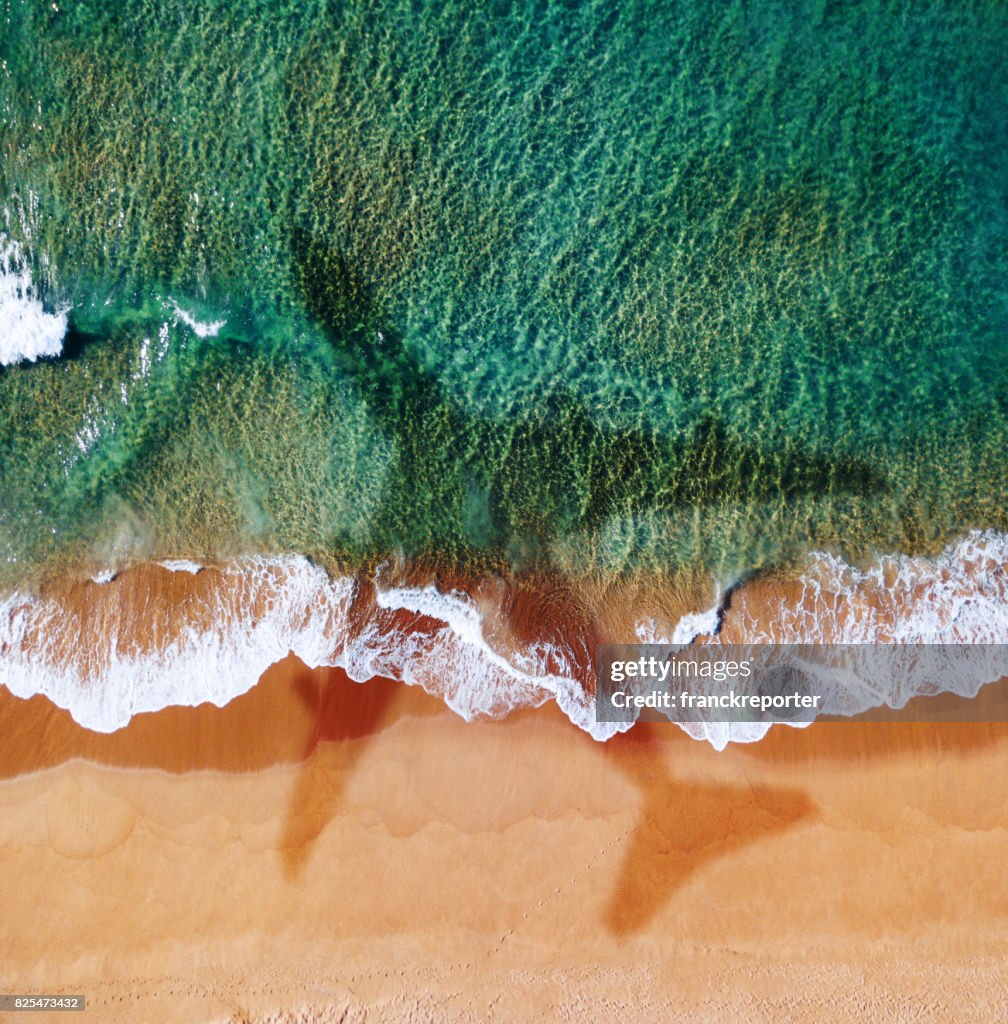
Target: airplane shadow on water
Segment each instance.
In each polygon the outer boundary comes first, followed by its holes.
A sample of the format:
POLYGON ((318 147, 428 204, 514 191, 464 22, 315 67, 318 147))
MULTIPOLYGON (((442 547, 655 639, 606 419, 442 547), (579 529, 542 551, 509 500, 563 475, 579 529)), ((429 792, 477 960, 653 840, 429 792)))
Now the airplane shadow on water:
POLYGON ((789 436, 773 446, 759 444, 708 412, 677 431, 620 425, 564 383, 510 416, 491 418, 470 414, 445 390, 434 367, 423 366, 408 342, 394 331, 370 284, 353 274, 349 259, 329 243, 304 234, 295 243, 294 277, 307 313, 328 339, 336 363, 366 403, 377 428, 392 441, 399 461, 397 493, 389 496, 389 520, 378 525, 372 540, 378 550, 394 545, 408 555, 458 555, 463 549, 504 552, 517 540, 543 551, 550 539, 574 532, 595 533, 615 518, 714 506, 788 505, 797 499, 845 495, 876 496, 888 490, 886 478, 873 464, 847 454, 817 452, 789 436))

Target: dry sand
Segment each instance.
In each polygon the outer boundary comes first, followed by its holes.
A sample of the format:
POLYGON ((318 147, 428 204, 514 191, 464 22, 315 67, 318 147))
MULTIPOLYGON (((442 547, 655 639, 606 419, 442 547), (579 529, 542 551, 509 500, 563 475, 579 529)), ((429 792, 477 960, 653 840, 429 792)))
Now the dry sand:
POLYGON ((88 733, 41 697, 22 702, 0 689, 0 985, 4 991, 84 992, 87 1021, 983 1021, 1008 1020, 1008 774, 1008 725, 823 723, 801 731, 777 727, 764 742, 719 753, 668 725, 641 726, 604 746, 581 734, 551 706, 497 722, 465 723, 424 692, 387 682, 352 684, 337 670, 308 670, 290 658, 228 707, 176 708, 142 716, 111 737, 88 733))

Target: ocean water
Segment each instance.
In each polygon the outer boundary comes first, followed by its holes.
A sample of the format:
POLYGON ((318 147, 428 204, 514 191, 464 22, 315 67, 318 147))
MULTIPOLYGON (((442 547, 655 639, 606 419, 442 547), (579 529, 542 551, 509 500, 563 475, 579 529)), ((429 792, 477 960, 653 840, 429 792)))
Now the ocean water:
POLYGON ((706 573, 726 583, 758 570, 800 568, 821 557, 865 574, 883 559, 954 551, 972 531, 1008 529, 1008 7, 999 3, 783 2, 721 3, 128 2, 0 0, 0 584, 7 593, 69 570, 102 577, 140 559, 200 564, 246 558, 304 556, 336 577, 392 558, 462 571, 609 578, 706 573))
POLYGON ((729 575, 831 549, 858 560, 878 551, 934 551, 971 528, 1006 526, 1008 402, 1008 14, 1001 3, 517 4, 40 3, 5 0, 0 7, 0 207, 3 237, 0 345, 0 562, 15 576, 46 562, 298 552, 335 565, 381 557, 391 550, 459 565, 552 566, 560 571, 707 568, 729 575))

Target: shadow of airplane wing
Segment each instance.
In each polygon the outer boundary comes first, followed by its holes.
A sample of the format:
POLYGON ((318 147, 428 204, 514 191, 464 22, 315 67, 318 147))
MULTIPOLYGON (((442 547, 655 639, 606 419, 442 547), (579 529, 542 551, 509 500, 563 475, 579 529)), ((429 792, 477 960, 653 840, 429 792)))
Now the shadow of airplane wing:
POLYGON ((495 419, 467 413, 447 392, 434 369, 421 366, 410 345, 390 327, 369 285, 355 277, 346 261, 330 253, 323 258, 308 242, 296 275, 308 312, 327 334, 338 365, 366 400, 376 423, 397 452, 397 474, 372 541, 378 549, 394 546, 411 554, 464 555, 474 550, 504 552, 513 539, 547 541, 576 531, 593 532, 616 517, 691 508, 786 504, 800 498, 878 494, 887 489, 886 479, 872 464, 849 455, 817 452, 790 437, 773 446, 743 436, 713 415, 703 415, 681 432, 612 425, 562 382, 545 398, 510 417, 495 419), (317 268, 331 268, 328 277, 317 268))

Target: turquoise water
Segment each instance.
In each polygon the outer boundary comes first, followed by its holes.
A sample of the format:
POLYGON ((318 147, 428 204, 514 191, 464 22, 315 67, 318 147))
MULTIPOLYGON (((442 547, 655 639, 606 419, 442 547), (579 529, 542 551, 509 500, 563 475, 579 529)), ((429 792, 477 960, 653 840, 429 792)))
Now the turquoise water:
POLYGON ((70 311, 62 356, 0 368, 0 563, 13 578, 48 567, 158 556, 213 558, 251 551, 301 551, 329 565, 361 563, 396 553, 455 565, 590 572, 711 570, 722 576, 789 562, 818 547, 861 559, 874 550, 930 551, 971 527, 1008 527, 1008 8, 999 3, 526 4, 40 3, 0 2, 0 230, 15 242, 48 311, 70 311))

